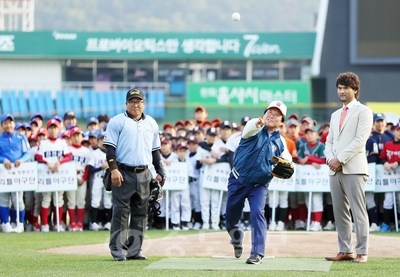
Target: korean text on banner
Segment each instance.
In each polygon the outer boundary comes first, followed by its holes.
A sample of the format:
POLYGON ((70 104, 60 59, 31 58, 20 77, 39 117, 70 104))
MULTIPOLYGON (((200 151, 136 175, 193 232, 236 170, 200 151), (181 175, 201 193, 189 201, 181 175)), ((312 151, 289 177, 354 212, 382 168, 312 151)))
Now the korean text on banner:
POLYGON ((326 164, 321 164, 321 167, 318 169, 311 165, 297 165, 296 170, 296 191, 303 192, 330 192, 329 179, 329 168, 326 164))
POLYGON ((369 176, 366 183, 365 190, 366 191, 370 192, 374 192, 375 191, 376 177, 376 163, 370 163, 368 164, 369 170, 369 176))
POLYGON ((8 170, 5 168, 3 164, 0 164, 0 193, 6 192, 29 191, 36 191, 38 187, 37 164, 36 162, 29 162, 23 163, 16 169, 12 164, 12 169, 8 170))
POLYGON ((398 167, 396 171, 386 171, 383 166, 383 165, 378 164, 377 166, 376 164, 376 183, 375 192, 391 192, 400 191, 400 167, 398 167))
POLYGON ((63 191, 72 191, 77 190, 77 177, 76 162, 69 162, 60 165, 58 171, 59 172, 51 173, 46 164, 38 164, 38 182, 39 184, 37 192, 63 191))
POLYGON ((227 187, 229 175, 231 171, 231 169, 229 163, 216 163, 214 164, 205 166, 203 176, 201 182, 202 187, 215 190, 227 191, 227 187))
POLYGON ((165 183, 163 187, 163 190, 186 190, 189 188, 188 185, 188 166, 186 162, 173 162, 169 165, 164 164, 164 170, 165 168, 167 179, 166 177, 165 183))

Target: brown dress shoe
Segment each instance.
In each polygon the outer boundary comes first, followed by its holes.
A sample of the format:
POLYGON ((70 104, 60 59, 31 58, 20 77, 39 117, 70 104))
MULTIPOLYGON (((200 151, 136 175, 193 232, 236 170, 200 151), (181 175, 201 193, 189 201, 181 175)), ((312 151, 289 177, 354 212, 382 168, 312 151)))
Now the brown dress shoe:
POLYGON ((354 261, 354 262, 359 263, 366 263, 368 259, 368 258, 367 254, 357 254, 357 256, 355 260, 354 261))
POLYGON ((325 257, 326 260, 331 261, 338 261, 351 260, 355 260, 356 258, 356 257, 353 253, 349 253, 339 252, 336 256, 330 257, 325 257))

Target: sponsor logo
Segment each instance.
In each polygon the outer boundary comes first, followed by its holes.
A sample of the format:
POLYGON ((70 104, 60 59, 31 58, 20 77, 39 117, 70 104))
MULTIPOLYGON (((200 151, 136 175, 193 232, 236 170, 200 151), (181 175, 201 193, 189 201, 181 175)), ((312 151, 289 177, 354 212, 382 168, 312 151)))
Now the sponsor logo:
POLYGON ((259 35, 253 35, 247 34, 243 36, 243 39, 248 41, 247 45, 245 47, 243 54, 246 58, 247 57, 258 55, 281 54, 280 53, 282 52, 279 45, 277 44, 269 44, 264 42, 261 44, 256 44, 259 39, 259 35))
POLYGON ((13 52, 15 49, 14 41, 13 41, 15 37, 13 36, 15 35, 0 35, 0 51, 2 51, 13 52))

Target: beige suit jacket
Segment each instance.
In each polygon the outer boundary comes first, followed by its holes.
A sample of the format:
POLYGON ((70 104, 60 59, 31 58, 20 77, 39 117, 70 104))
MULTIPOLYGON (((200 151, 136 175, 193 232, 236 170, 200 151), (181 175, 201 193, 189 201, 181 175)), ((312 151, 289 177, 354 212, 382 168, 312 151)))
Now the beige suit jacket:
MULTIPOLYGON (((347 115, 340 131, 339 128, 341 114, 343 109, 340 109, 336 111, 331 115, 330 128, 326 143, 325 152, 327 161, 335 157, 337 157, 342 164, 342 170, 344 174, 362 174, 369 175, 368 166, 365 150, 366 141, 370 135, 373 122, 373 114, 371 109, 357 101, 353 107, 347 111, 347 115)), ((330 175, 334 175, 335 171, 330 171, 330 175)))

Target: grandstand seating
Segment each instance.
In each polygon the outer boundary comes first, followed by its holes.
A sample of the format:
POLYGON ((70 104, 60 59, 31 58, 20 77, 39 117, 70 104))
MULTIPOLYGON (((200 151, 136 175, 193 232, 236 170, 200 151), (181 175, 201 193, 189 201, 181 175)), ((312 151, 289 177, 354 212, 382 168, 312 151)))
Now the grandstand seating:
MULTIPOLYGON (((100 114, 106 114, 113 116, 124 111, 126 99, 126 91, 118 90, 107 91, 83 90, 80 92, 76 90, 56 91, 54 100, 50 91, 29 91, 26 96, 23 91, 1 91, 1 113, 11 113, 17 118, 27 118, 33 113, 40 112, 45 118, 49 118, 55 114, 61 115, 68 111, 74 111, 77 117, 86 119, 92 116, 97 116, 100 114)), ((165 115, 165 98, 166 94, 164 90, 154 90, 144 91, 146 96, 146 103, 145 112, 155 118, 163 118, 165 115)))

